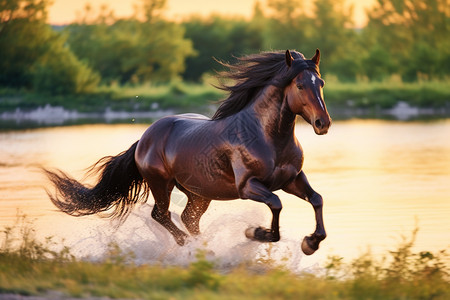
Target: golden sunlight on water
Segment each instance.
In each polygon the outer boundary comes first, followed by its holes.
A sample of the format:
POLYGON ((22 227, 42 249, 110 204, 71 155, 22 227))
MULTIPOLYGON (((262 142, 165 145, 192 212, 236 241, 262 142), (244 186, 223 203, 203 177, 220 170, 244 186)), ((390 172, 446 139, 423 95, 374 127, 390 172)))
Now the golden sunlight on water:
MULTIPOLYGON (((416 225, 420 228, 416 246, 418 250, 438 251, 450 247, 450 120, 430 122, 353 121, 335 122, 326 136, 316 136, 309 125, 302 123, 297 126, 296 133, 305 153, 304 170, 311 184, 323 197, 325 202, 324 217, 328 238, 322 243, 321 248, 310 260, 320 260, 330 254, 354 257, 370 245, 374 254, 395 248, 402 235, 409 236, 416 225)), ((104 155, 114 155, 126 149, 141 136, 147 125, 92 125, 0 132, 0 227, 14 224, 17 208, 36 220, 36 225, 43 236, 54 235, 54 230, 72 232, 85 221, 56 212, 46 195, 45 188, 51 188, 39 170, 39 166, 63 169, 78 179, 82 179, 86 169, 104 155)), ((284 206, 281 216, 281 237, 301 239, 303 235, 312 233, 315 225, 312 207, 308 203, 282 192, 276 192, 281 196, 284 206)), ((205 217, 216 220, 213 224, 223 224, 216 229, 218 233, 228 223, 220 218, 223 213, 239 213, 241 207, 246 207, 244 211, 258 210, 265 219, 258 224, 268 226, 270 222, 270 211, 262 204, 246 201, 218 202, 212 204, 205 217)), ((181 211, 182 196, 176 193, 170 210, 181 211)))
POLYGON ((307 125, 297 127, 297 136, 304 146, 305 156, 304 170, 314 188, 324 196, 325 206, 324 210, 326 226, 329 236, 322 248, 338 253, 357 254, 370 245, 374 252, 390 249, 399 241, 401 235, 409 236, 416 225, 420 228, 416 245, 423 250, 441 250, 450 247, 450 138, 450 122, 416 123, 409 123, 378 121, 358 121, 337 122, 333 125, 326 137, 315 136, 307 125))

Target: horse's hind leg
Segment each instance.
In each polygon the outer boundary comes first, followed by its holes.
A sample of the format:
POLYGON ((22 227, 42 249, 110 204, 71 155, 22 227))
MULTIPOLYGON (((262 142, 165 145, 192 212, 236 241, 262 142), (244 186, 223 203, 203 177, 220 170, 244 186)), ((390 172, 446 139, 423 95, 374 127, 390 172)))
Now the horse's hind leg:
POLYGON ((188 197, 188 201, 186 206, 181 216, 182 221, 188 230, 192 235, 198 235, 200 232, 199 228, 199 224, 201 216, 205 213, 211 201, 210 199, 205 199, 187 191, 183 190, 188 197))
POLYGON ((151 214, 153 218, 168 230, 174 237, 176 241, 180 246, 184 245, 187 234, 181 230, 175 225, 171 219, 171 213, 169 212, 170 196, 172 190, 175 184, 162 180, 155 180, 155 178, 151 178, 153 179, 148 181, 152 193, 155 200, 155 204, 151 214))

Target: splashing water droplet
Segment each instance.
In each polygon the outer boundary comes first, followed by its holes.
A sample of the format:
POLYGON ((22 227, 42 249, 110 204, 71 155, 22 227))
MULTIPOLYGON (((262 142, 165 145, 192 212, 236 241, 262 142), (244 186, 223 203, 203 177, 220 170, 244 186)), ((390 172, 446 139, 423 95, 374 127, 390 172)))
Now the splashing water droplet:
MULTIPOLYGON (((299 272, 303 269, 300 264, 303 255, 299 246, 300 240, 284 237, 282 241, 273 244, 255 242, 245 238, 244 230, 250 226, 255 226, 262 222, 269 222, 263 209, 245 209, 238 213, 229 213, 217 212, 214 206, 202 218, 201 229, 202 233, 195 237, 190 236, 186 244, 182 247, 178 246, 169 232, 150 217, 153 206, 149 204, 144 204, 135 208, 124 224, 117 228, 110 221, 93 219, 91 226, 84 223, 82 233, 76 237, 65 239, 77 257, 88 258, 94 261, 103 259, 107 254, 109 245, 114 242, 125 252, 134 252, 133 261, 138 264, 161 263, 165 265, 173 265, 186 266, 195 261, 197 250, 202 249, 211 254, 211 258, 219 268, 227 269, 241 265, 247 262, 255 262, 259 264, 264 261, 270 261, 276 265, 281 265, 295 272, 299 272)), ((179 213, 172 212, 172 219, 177 226, 184 229, 179 213)))

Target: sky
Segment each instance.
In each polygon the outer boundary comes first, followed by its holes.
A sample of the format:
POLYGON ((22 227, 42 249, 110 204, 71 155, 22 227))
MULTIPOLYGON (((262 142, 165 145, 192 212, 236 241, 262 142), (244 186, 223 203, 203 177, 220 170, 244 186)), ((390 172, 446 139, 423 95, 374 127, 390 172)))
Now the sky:
MULTIPOLYGON (((194 14, 198 14, 206 16, 212 13, 216 13, 228 15, 238 15, 250 17, 256 0, 230 0, 222 1, 200 0, 167 0, 167 7, 165 15, 169 18, 178 19, 194 14)), ((82 0, 78 1, 68 0, 55 0, 49 10, 49 20, 51 24, 58 25, 68 24, 77 18, 77 13, 82 12, 85 5, 89 2, 93 8, 98 10, 102 4, 107 4, 110 8, 114 10, 116 16, 121 17, 130 16, 133 12, 133 8, 135 4, 139 3, 139 0, 82 0)), ((345 0, 346 4, 353 4, 354 8, 355 22, 357 26, 362 26, 366 22, 364 10, 374 4, 375 0, 345 0)), ((265 4, 265 0, 260 0, 261 3, 265 4)))

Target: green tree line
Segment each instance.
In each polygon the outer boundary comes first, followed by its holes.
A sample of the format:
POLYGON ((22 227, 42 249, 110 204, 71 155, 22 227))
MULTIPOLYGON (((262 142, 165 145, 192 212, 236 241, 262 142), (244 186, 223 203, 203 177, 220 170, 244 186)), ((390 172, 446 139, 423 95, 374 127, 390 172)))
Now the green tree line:
POLYGON ((344 82, 353 82, 359 80, 381 81, 395 74, 405 81, 447 79, 450 73, 450 12, 447 0, 378 0, 372 8, 367 11, 368 23, 364 28, 356 28, 352 20, 352 7, 345 5, 344 0, 315 0, 308 7, 305 0, 268 0, 256 2, 251 19, 225 17, 220 15, 205 17, 192 16, 179 23, 164 17, 167 0, 139 0, 133 17, 119 18, 105 5, 97 13, 88 4, 77 21, 62 27, 52 27, 47 24, 47 12, 51 0, 0 0, 0 87, 23 89, 52 94, 76 94, 93 92, 99 84, 110 85, 142 84, 148 82, 167 82, 177 78, 200 83, 205 75, 221 67, 213 58, 224 61, 232 61, 238 56, 268 50, 298 49, 308 57, 319 47, 322 52, 322 72, 324 77, 333 76, 344 82))

